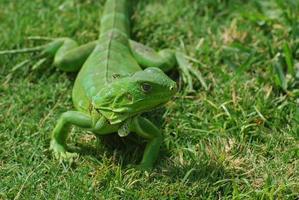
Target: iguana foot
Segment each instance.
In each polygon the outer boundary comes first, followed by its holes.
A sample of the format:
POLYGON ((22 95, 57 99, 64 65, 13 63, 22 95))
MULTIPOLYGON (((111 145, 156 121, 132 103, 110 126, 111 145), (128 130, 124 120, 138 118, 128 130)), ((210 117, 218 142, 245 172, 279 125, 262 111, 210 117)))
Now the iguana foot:
POLYGON ((31 48, 26 48, 10 50, 6 50, 0 51, 0 55, 15 54, 30 53, 34 53, 34 55, 29 59, 17 64, 13 66, 11 71, 13 72, 22 67, 29 66, 31 66, 31 70, 36 70, 38 69, 46 63, 51 61, 56 53, 63 42, 62 39, 58 38, 56 39, 54 41, 54 39, 50 42, 46 44, 40 46, 36 46, 31 48))
POLYGON ((54 139, 51 141, 50 148, 53 152, 56 159, 57 159, 61 162, 65 162, 72 163, 80 156, 76 153, 73 153, 66 151, 65 147, 62 145, 58 143, 54 139))
POLYGON ((178 64, 179 67, 182 72, 183 82, 187 84, 187 92, 194 92, 193 85, 192 76, 200 82, 204 90, 208 90, 208 87, 206 83, 199 70, 193 68, 186 55, 180 52, 176 52, 176 57, 178 64))

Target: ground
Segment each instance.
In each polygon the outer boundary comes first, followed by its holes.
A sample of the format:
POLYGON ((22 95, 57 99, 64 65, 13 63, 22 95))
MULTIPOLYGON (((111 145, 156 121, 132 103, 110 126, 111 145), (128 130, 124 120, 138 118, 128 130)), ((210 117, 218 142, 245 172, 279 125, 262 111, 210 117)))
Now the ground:
MULTIPOLYGON (((129 168, 128 164, 137 163, 141 156, 144 145, 134 142, 135 136, 122 140, 116 137, 99 141, 91 134, 76 128, 72 130, 70 143, 83 149, 80 157, 74 165, 60 164, 53 157, 49 149, 49 135, 61 113, 72 109, 71 90, 76 74, 67 74, 47 65, 35 71, 25 66, 12 73, 11 69, 18 63, 33 56, 33 54, 0 56, 0 199, 295 199, 299 197, 299 172, 298 85, 295 80, 295 71, 299 66, 299 26, 298 22, 299 4, 297 0, 241 1, 219 0, 196 1, 190 0, 145 0, 138 3, 134 8, 132 37, 156 49, 167 48, 176 48, 186 52, 192 58, 193 67, 199 69, 209 89, 205 91, 200 83, 195 81, 195 93, 186 93, 182 84, 180 92, 176 96, 165 108, 152 114, 159 116, 164 135, 164 140, 161 153, 153 171, 145 173, 129 168), (121 145, 108 145, 113 141, 121 145)), ((0 0, 0 50, 32 47, 43 42, 28 40, 28 36, 71 37, 82 43, 96 39, 100 28, 99 21, 105 0, 58 0, 54 1, 32 0, 0 0)), ((171 76, 181 83, 179 76, 173 71, 171 76)))

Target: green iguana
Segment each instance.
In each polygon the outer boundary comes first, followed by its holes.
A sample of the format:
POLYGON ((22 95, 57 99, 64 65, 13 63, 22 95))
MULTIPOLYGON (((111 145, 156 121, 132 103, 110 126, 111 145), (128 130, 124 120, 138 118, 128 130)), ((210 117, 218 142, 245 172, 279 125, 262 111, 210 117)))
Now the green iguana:
MULTIPOLYGON (((67 38, 58 38, 43 46, 29 49, 2 51, 0 54, 30 52, 40 51, 39 58, 41 58, 34 66, 42 65, 48 59, 53 59, 53 65, 65 72, 79 72, 75 81, 72 93, 72 99, 76 111, 67 111, 61 115, 52 133, 50 148, 59 160, 72 160, 78 154, 69 152, 66 143, 70 127, 74 125, 91 131, 97 135, 104 135, 117 132, 122 137, 132 132, 148 140, 139 169, 151 169, 158 155, 162 139, 161 131, 151 121, 139 115, 165 103, 174 96, 177 90, 177 84, 164 73, 178 65, 191 88, 192 86, 190 73, 200 79, 198 72, 188 66, 183 54, 169 49, 156 52, 150 48, 129 39, 130 27, 129 4, 128 0, 107 0, 101 22, 101 30, 98 40, 79 46, 74 40, 67 38)), ((23 61, 20 66, 30 61, 23 61)))

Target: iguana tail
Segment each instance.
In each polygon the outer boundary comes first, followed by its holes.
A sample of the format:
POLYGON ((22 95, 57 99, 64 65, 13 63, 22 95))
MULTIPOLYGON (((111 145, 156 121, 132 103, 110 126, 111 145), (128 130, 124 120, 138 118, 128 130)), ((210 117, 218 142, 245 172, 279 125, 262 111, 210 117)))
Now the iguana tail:
POLYGON ((130 26, 129 13, 130 15, 129 9, 130 11, 129 4, 128 0, 107 0, 105 6, 103 15, 101 19, 101 29, 100 38, 112 32, 116 32, 120 33, 129 37, 130 31, 130 26))

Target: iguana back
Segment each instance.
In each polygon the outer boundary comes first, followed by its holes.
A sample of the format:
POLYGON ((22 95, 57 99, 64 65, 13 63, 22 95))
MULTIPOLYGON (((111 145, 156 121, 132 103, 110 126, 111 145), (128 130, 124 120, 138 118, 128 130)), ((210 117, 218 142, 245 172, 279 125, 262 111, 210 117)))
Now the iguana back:
POLYGON ((126 76, 135 72, 141 70, 138 64, 133 57, 129 45, 130 25, 128 4, 127 0, 108 0, 105 5, 104 12, 101 21, 101 30, 97 46, 84 64, 79 73, 75 82, 73 90, 73 101, 75 106, 78 110, 87 112, 91 102, 91 98, 105 86, 110 83, 115 79, 121 77, 126 76))

